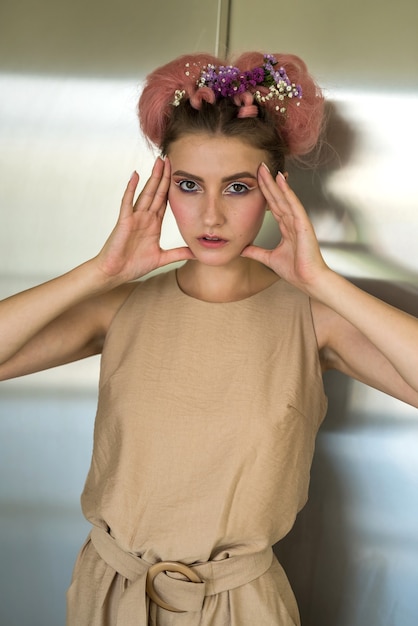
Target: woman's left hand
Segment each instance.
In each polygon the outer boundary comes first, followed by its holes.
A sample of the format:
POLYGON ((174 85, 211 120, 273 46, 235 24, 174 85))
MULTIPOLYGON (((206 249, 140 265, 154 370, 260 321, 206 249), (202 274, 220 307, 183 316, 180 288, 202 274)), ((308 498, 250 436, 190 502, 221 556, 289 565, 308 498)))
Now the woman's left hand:
POLYGON ((281 234, 281 241, 275 249, 271 250, 252 245, 247 246, 242 252, 242 256, 256 260, 269 267, 280 276, 295 286, 313 296, 316 280, 325 271, 330 271, 323 259, 313 227, 301 203, 280 172, 274 179, 266 166, 261 164, 258 171, 258 183, 270 209, 279 226, 281 234))

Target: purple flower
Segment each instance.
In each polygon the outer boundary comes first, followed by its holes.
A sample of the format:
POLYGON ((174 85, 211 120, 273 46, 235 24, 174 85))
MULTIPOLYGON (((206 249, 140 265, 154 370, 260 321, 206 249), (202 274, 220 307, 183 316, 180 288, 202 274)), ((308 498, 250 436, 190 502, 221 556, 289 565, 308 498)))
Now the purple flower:
POLYGON ((252 73, 252 80, 256 82, 254 83, 262 83, 264 79, 265 75, 264 70, 263 68, 255 68, 252 73))
MULTIPOLYGON (((285 90, 280 89, 280 99, 283 100, 283 97, 302 97, 302 89, 300 85, 296 85, 291 82, 284 68, 278 66, 278 62, 274 55, 268 54, 264 56, 264 62, 262 67, 258 67, 251 70, 242 71, 238 68, 230 65, 217 67, 210 64, 202 69, 200 77, 197 83, 200 88, 204 86, 210 88, 215 93, 216 97, 231 97, 249 90, 252 91, 258 87, 270 88, 270 95, 265 97, 270 99, 279 95, 279 84, 287 86, 285 90)), ((262 93, 266 94, 266 90, 262 93)))
POLYGON ((277 61, 274 55, 269 54, 265 54, 264 57, 265 61, 268 62, 269 62, 274 65, 275 63, 276 65, 277 61))

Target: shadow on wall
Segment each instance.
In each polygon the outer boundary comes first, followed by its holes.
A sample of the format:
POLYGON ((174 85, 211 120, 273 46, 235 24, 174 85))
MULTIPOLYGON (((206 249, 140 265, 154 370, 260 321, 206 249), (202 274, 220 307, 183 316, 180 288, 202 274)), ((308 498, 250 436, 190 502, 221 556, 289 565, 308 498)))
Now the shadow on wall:
MULTIPOLYGON (((329 401, 328 415, 319 432, 312 469, 309 499, 288 536, 275 546, 275 552, 287 573, 298 602, 303 626, 415 626, 418 609, 416 590, 418 583, 418 547, 416 539, 416 524, 418 509, 416 504, 417 464, 411 465, 410 454, 415 455, 418 427, 417 419, 404 419, 400 401, 388 399, 392 412, 381 411, 366 394, 364 405, 359 407, 352 403, 353 388, 360 384, 337 372, 327 372, 324 377, 325 388, 329 401), (410 450, 403 446, 404 462, 398 460, 399 436, 410 443, 410 450), (408 569, 407 560, 413 561, 412 570, 408 569), (385 439, 390 439, 393 445, 385 446, 385 439), (369 522, 373 530, 371 540, 369 522), (363 492, 369 493, 365 501, 363 492)), ((418 299, 416 293, 400 285, 379 280, 349 279, 364 290, 418 317, 418 299)), ((407 415, 417 418, 415 409, 411 408, 407 415)))
POLYGON ((352 207, 348 205, 340 195, 332 194, 328 188, 328 181, 334 173, 348 165, 356 151, 360 139, 353 125, 341 115, 337 104, 327 100, 325 113, 326 125, 319 147, 306 157, 302 157, 301 161, 289 162, 288 172, 291 183, 314 224, 319 239, 328 243, 333 241, 340 243, 357 243, 361 241, 363 229, 358 212, 352 207))
MULTIPOLYGON (((312 469, 309 501, 297 518, 294 528, 274 549, 286 571, 298 602, 303 626, 415 626, 418 613, 416 593, 418 582, 418 549, 415 532, 418 509, 407 494, 416 492, 417 467, 414 461, 413 441, 417 441, 418 429, 415 412, 397 401, 362 387, 356 382, 337 372, 329 372, 324 376, 329 405, 327 417, 319 432, 312 469), (411 448, 403 447, 399 460, 397 447, 401 441, 411 441, 411 448), (354 401, 359 388, 364 403, 354 401), (380 410, 387 403, 387 410, 380 410)), ((328 113, 329 124, 325 140, 325 146, 316 170, 289 166, 289 172, 293 187, 309 213, 320 240, 339 249, 344 248, 355 255, 360 251, 373 255, 372 247, 362 240, 361 216, 341 199, 326 191, 326 182, 335 169, 347 164, 356 145, 355 133, 340 115, 336 107, 330 103, 328 113)), ((418 317, 418 293, 416 285, 409 282, 354 277, 350 276, 350 280, 366 291, 418 317)))
MULTIPOLYGON (((416 442, 418 438, 418 423, 415 410, 389 398, 386 409, 380 411, 386 397, 381 394, 382 404, 375 405, 375 392, 359 394, 366 402, 352 402, 355 389, 360 384, 337 372, 330 372, 325 375, 325 389, 329 399, 328 415, 319 432, 312 469, 308 503, 299 514, 292 530, 274 549, 288 576, 299 606, 302 626, 415 626, 418 613, 418 544, 416 530, 418 507, 416 496, 418 465, 416 458, 416 442)), ((416 311, 416 300, 410 307, 416 311)))
MULTIPOLYGON (((392 159, 385 157, 385 151, 390 149, 383 141, 379 133, 381 129, 370 120, 361 119, 359 105, 353 100, 352 111, 353 119, 347 119, 347 102, 331 102, 326 103, 326 128, 319 149, 299 162, 289 162, 288 170, 290 183, 310 216, 327 262, 341 273, 350 275, 373 276, 398 278, 418 284, 418 275, 409 267, 416 259, 417 249, 411 249, 412 256, 405 257, 403 246, 414 245, 411 230, 417 227, 414 207, 416 203, 416 192, 403 190, 395 196, 393 183, 384 191, 383 167, 397 167, 396 152, 392 159), (392 204, 396 199, 399 211, 394 215, 392 204), (377 171, 381 165, 382 170, 377 177, 377 171)), ((408 164, 407 153, 405 145, 405 168, 408 164)))
MULTIPOLYGON (((295 160, 289 159, 286 166, 291 187, 301 201, 314 225, 317 236, 321 243, 349 246, 359 245, 363 228, 353 207, 349 206, 339 195, 332 194, 327 187, 328 181, 333 174, 348 164, 356 146, 357 138, 353 127, 340 115, 337 105, 331 102, 326 102, 326 126, 323 139, 316 149, 305 157, 295 160)), ((259 244, 271 249, 276 246, 280 238, 276 223, 270 214, 266 215, 266 223, 262 230, 259 244)))

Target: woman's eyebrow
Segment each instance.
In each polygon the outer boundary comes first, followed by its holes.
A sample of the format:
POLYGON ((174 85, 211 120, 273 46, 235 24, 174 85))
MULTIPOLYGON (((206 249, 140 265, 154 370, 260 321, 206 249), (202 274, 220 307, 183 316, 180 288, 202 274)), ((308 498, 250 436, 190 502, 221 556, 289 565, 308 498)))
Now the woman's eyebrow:
MULTIPOLYGON (((222 178, 221 182, 226 183, 224 182, 229 182, 241 178, 249 178, 257 180, 257 176, 250 172, 246 171, 241 171, 243 172, 238 172, 227 176, 222 178)), ((190 178, 196 181, 200 182, 204 182, 203 178, 188 172, 182 170, 178 170, 172 173, 173 176, 181 176, 186 178, 190 178)))
POLYGON ((246 171, 241 171, 243 172, 238 172, 226 177, 222 178, 222 182, 227 182, 235 180, 241 178, 251 178, 255 180, 257 180, 257 176, 250 172, 246 171))
POLYGON ((204 179, 198 176, 188 172, 182 170, 178 170, 172 173, 173 176, 181 176, 183 177, 192 179, 196 181, 203 182, 204 182, 204 179))

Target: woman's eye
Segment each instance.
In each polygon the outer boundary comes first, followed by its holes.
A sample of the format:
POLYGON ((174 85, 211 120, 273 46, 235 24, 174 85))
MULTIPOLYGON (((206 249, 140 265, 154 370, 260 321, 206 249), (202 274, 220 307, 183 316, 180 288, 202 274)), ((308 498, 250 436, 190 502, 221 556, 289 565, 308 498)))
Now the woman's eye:
POLYGON ((182 180, 177 182, 176 183, 176 184, 182 191, 187 192, 192 192, 199 191, 200 189, 199 185, 193 181, 191 180, 182 180))
POLYGON ((250 187, 244 183, 240 183, 236 182, 237 183, 233 183, 226 188, 225 193, 230 194, 241 194, 246 192, 250 190, 250 187))

